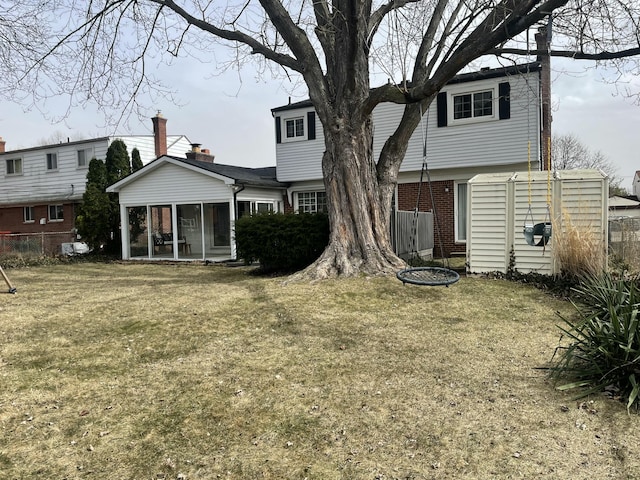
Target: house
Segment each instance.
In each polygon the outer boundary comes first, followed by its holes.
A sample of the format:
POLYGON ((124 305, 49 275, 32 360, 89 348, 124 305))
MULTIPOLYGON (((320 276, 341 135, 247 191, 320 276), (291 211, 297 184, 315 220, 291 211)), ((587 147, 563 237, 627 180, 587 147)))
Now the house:
POLYGON ((130 154, 134 147, 139 150, 142 162, 147 163, 160 155, 167 154, 184 157, 190 146, 190 140, 184 135, 166 136, 166 119, 159 114, 153 118, 154 135, 105 137, 6 151, 6 142, 0 138, 0 232, 4 234, 49 234, 51 246, 45 250, 59 253, 59 243, 74 241, 75 217, 85 189, 89 162, 93 158, 104 159, 110 144, 116 139, 124 140, 130 154))
POLYGON ((118 193, 122 223, 122 250, 124 259, 151 260, 206 260, 219 261, 237 258, 233 233, 235 219, 246 214, 260 212, 282 212, 287 184, 277 181, 275 167, 257 168, 247 168, 215 163, 213 156, 201 151, 199 145, 195 144, 185 158, 164 155, 111 186, 106 191, 118 193))
MULTIPOLYGON (((399 173, 395 204, 397 211, 415 210, 419 188, 422 192, 419 210, 426 211, 436 210, 444 255, 465 254, 467 235, 467 181, 476 175, 513 171, 539 170, 546 163, 543 145, 547 145, 550 134, 543 113, 544 87, 549 80, 543 61, 458 75, 443 88, 423 118, 423 122, 414 132, 399 173), (423 141, 426 145, 431 190, 421 181, 423 161, 423 141), (433 191, 433 200, 428 191, 433 191)), ((313 106, 309 100, 272 108, 275 126, 277 180, 288 184, 285 210, 312 212, 326 209, 326 202, 321 165, 324 144, 322 126, 317 120, 313 106)), ((378 156, 385 141, 396 127, 403 113, 403 105, 381 104, 373 112, 374 136, 374 156, 378 156)))

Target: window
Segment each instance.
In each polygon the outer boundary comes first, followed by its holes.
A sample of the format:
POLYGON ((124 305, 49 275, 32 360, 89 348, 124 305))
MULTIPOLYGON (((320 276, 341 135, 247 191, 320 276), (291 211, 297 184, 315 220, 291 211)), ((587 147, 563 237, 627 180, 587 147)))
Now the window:
POLYGON ((300 192, 297 194, 298 206, 298 212, 302 213, 306 213, 327 212, 327 201, 325 192, 300 192))
POLYGON ((457 183, 455 189, 456 198, 455 201, 455 242, 466 242, 467 238, 467 183, 457 183))
POLYGON ((57 153, 48 153, 47 152, 46 157, 47 170, 57 170, 58 168, 57 153))
POLYGON ((34 207, 32 206, 25 206, 23 209, 23 213, 24 223, 31 223, 35 222, 35 214, 34 207))
POLYGON ((274 211, 274 207, 273 203, 269 202, 256 202, 255 205, 255 212, 258 213, 271 213, 274 211))
POLYGON ((77 167, 80 168, 88 167, 90 161, 92 156, 92 149, 88 148, 90 149, 82 149, 77 151, 77 167))
POLYGON ((471 118, 493 116, 493 94, 492 90, 484 91, 453 96, 453 116, 454 120, 467 119, 471 118))
POLYGON ((49 205, 48 209, 49 211, 49 221, 63 221, 63 205, 49 205))
POLYGON ((304 121, 303 116, 299 118, 285 120, 285 138, 287 139, 304 138, 304 121))
POLYGON ((16 159, 6 159, 6 175, 22 175, 22 161, 21 157, 16 159))

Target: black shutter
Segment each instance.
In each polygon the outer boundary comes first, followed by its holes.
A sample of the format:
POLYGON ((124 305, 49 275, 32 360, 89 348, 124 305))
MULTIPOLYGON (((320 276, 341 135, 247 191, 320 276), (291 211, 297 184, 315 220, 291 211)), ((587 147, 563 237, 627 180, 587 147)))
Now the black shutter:
POLYGON ((281 121, 280 117, 276 116, 275 119, 276 140, 276 143, 281 143, 281 121))
POLYGON ((440 92, 437 97, 437 127, 443 127, 447 126, 447 96, 446 92, 440 92))
POLYGON ((308 112, 307 115, 307 134, 308 140, 312 140, 316 139, 315 115, 315 112, 308 112))
POLYGON ((510 118, 510 82, 503 82, 498 85, 499 101, 499 119, 501 120, 510 118))

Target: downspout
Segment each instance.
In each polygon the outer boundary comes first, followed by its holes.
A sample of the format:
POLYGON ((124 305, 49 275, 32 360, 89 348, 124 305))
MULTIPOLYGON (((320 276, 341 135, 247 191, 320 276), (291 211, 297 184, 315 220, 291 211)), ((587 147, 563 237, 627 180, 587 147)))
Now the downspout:
POLYGON ((238 210, 237 195, 245 189, 245 185, 234 184, 232 187, 234 194, 233 193, 234 211, 234 220, 238 221, 238 210))

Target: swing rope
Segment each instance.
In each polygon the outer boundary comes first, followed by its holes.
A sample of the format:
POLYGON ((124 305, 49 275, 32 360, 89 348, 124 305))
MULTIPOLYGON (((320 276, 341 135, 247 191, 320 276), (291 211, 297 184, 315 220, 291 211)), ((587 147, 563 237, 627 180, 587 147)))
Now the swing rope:
MULTIPOLYGON (((410 243, 412 247, 411 258, 414 259, 418 256, 417 249, 417 227, 422 186, 425 174, 427 179, 432 208, 432 212, 435 232, 438 238, 442 263, 442 267, 410 267, 397 272, 396 277, 405 284, 408 283, 419 285, 435 286, 440 285, 447 286, 458 281, 460 277, 458 273, 448 268, 449 264, 448 259, 445 267, 444 249, 440 231, 439 221, 434 197, 432 184, 427 162, 427 135, 425 131, 428 127, 428 117, 426 124, 421 130, 423 147, 423 158, 420 179, 418 186, 416 204, 414 210, 410 243)), ((421 125, 425 123, 421 103, 420 105, 421 125)))
MULTIPOLYGON (((529 138, 527 146, 528 182, 528 208, 524 218, 523 234, 527 243, 531 246, 542 246, 544 253, 551 236, 551 217, 550 213, 551 203, 551 174, 550 151, 550 138, 548 139, 547 148, 547 157, 545 166, 547 170, 547 181, 546 212, 544 222, 536 224, 533 217, 532 206, 532 187, 531 150, 530 130, 531 126, 529 111, 527 115, 528 134, 529 138)), ((530 70, 527 64, 527 91, 528 109, 531 104, 530 98, 531 89, 528 83, 530 70)), ((527 51, 529 51, 529 30, 527 30, 527 51)))

